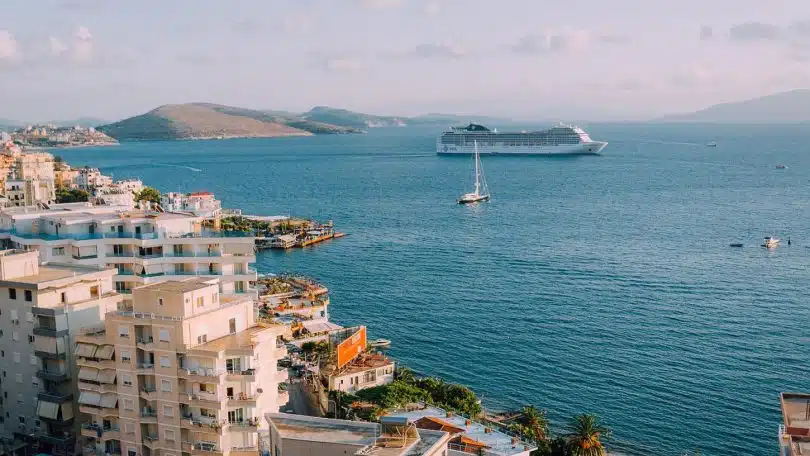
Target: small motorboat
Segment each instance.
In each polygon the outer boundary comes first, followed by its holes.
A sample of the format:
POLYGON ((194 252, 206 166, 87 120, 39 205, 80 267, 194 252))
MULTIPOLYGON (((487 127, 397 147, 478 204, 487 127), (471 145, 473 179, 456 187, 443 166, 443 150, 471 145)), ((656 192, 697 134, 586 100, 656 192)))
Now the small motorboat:
POLYGON ((707 147, 717 147, 717 143, 713 141, 707 143, 707 147))
POLYGON ((780 241, 777 237, 769 236, 768 236, 764 238, 764 240, 762 246, 770 249, 778 247, 780 241))
POLYGON ((787 169, 787 166, 783 164, 778 164, 774 167, 777 169, 787 169))
POLYGON ((387 339, 380 338, 373 341, 369 342, 369 345, 374 348, 386 348, 390 346, 391 345, 391 341, 387 339))
POLYGON ((731 247, 737 247, 735 248, 743 247, 743 243, 732 243, 728 245, 731 247))

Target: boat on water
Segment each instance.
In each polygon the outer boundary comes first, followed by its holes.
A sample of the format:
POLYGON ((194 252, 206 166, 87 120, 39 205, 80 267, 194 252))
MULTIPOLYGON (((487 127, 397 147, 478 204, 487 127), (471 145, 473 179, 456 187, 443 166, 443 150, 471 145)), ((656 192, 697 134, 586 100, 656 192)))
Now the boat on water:
POLYGON ((717 147, 717 143, 713 141, 711 141, 707 143, 707 147, 717 147))
POLYGON ((546 130, 539 131, 499 132, 479 124, 470 123, 466 126, 452 127, 443 133, 437 140, 437 153, 443 155, 472 154, 476 145, 480 148, 480 154, 525 155, 597 155, 607 146, 607 142, 595 141, 580 127, 562 124, 546 130))
POLYGON ((782 164, 778 164, 774 167, 776 167, 776 169, 787 169, 787 166, 782 164))
POLYGON ((743 247, 743 244, 741 243, 733 243, 729 244, 730 247, 734 247, 736 248, 743 247))
POLYGON ((475 190, 470 193, 463 194, 457 201, 458 204, 467 204, 481 202, 489 200, 490 198, 489 190, 485 179, 480 161, 480 156, 476 142, 474 146, 475 182, 475 190))
POLYGON ((780 240, 779 238, 771 236, 766 236, 768 237, 765 237, 763 242, 762 247, 770 248, 774 248, 778 247, 780 240))
POLYGON ((391 345, 391 341, 387 339, 380 338, 370 342, 369 341, 369 345, 374 348, 385 348, 390 346, 391 345))

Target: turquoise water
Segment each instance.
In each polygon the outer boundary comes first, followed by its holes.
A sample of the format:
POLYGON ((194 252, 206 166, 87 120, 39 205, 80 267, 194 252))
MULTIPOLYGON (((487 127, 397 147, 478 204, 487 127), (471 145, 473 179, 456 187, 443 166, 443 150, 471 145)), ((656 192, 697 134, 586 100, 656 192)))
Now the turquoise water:
POLYGON ((393 339, 392 355, 417 370, 471 385, 493 409, 532 403, 547 409, 557 425, 576 412, 595 412, 614 428, 613 448, 628 454, 676 455, 699 447, 704 455, 764 455, 776 453, 780 390, 810 390, 807 284, 810 238, 807 197, 810 193, 810 133, 803 127, 595 125, 588 128, 593 138, 611 141, 601 158, 483 157, 483 164, 494 199, 476 207, 458 207, 453 201, 471 186, 471 158, 435 156, 435 129, 376 130, 366 136, 327 136, 310 138, 129 144, 105 149, 81 149, 59 152, 73 165, 96 165, 117 178, 139 177, 163 191, 213 190, 227 207, 242 207, 247 213, 307 215, 334 222, 351 236, 309 249, 259 254, 259 272, 303 272, 324 281, 333 293, 332 319, 342 324, 367 324, 371 336, 393 339), (759 247, 763 235, 790 235, 794 243, 769 252, 759 247), (728 248, 730 242, 744 242, 743 249, 728 248), (705 148, 707 141, 717 141, 718 148, 705 148))

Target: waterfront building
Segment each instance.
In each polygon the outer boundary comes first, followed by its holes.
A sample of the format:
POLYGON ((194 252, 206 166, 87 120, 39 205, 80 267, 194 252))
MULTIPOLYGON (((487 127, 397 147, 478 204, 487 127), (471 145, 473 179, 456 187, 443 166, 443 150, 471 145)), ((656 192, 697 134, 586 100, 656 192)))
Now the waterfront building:
POLYGON ((70 455, 75 454, 76 431, 75 418, 77 414, 75 388, 77 377, 76 365, 73 361, 73 342, 81 326, 99 324, 107 311, 116 311, 123 297, 115 291, 112 284, 113 269, 103 270, 88 266, 53 264, 40 265, 37 252, 0 251, 0 335, 0 361, 2 365, 2 399, 0 407, 0 433, 5 438, 17 437, 22 440, 37 439, 41 453, 70 455))
POLYGON ((387 417, 381 418, 379 423, 350 421, 277 413, 270 413, 265 416, 270 428, 264 452, 272 456, 334 456, 357 455, 394 456, 446 456, 450 434, 443 431, 420 429, 405 420, 387 417))
POLYGON ((280 393, 280 384, 287 381, 287 369, 277 369, 277 361, 287 354, 280 340, 290 329, 284 326, 256 323, 253 298, 246 296, 226 296, 220 294, 216 279, 191 278, 147 285, 134 290, 131 309, 107 313, 103 328, 89 328, 78 340, 76 351, 79 367, 79 411, 90 416, 80 431, 85 438, 84 454, 161 455, 188 453, 229 456, 256 455, 258 451, 258 432, 269 428, 261 418, 264 413, 277 412, 288 400, 287 392, 280 393), (112 361, 106 366, 97 364, 98 349, 110 345, 114 347, 112 361))
POLYGON ((199 217, 212 218, 220 217, 222 213, 222 208, 221 201, 215 199, 213 192, 194 192, 186 194, 175 192, 171 192, 161 195, 161 207, 167 211, 190 212, 199 217))
POLYGON ((328 381, 329 390, 353 393, 363 389, 389 384, 394 382, 395 362, 383 354, 366 352, 358 356, 346 365, 340 368, 329 366, 325 369, 324 374, 328 381))
POLYGON ((94 198, 98 204, 116 206, 121 206, 133 209, 135 206, 135 196, 133 192, 118 188, 114 186, 105 187, 96 189, 94 198))
POLYGON ((452 434, 447 444, 447 456, 464 456, 483 453, 489 456, 529 456, 537 447, 492 427, 474 421, 466 417, 435 407, 427 407, 416 410, 402 410, 390 411, 387 416, 404 419, 421 429, 443 430, 452 434))
POLYGON ((779 456, 798 456, 810 454, 810 394, 796 393, 780 393, 780 400, 783 422, 779 426, 779 456))
POLYGON ((106 186, 112 184, 112 178, 108 176, 103 175, 98 168, 83 167, 79 169, 74 181, 77 187, 87 191, 92 192, 94 188, 106 186))
POLYGON ((249 283, 256 280, 256 272, 248 265, 255 262, 254 237, 247 233, 222 232, 202 227, 203 218, 186 213, 135 210, 122 206, 95 206, 89 203, 54 204, 48 209, 29 207, 8 208, 0 212, 0 240, 4 240, 9 247, 39 251, 41 261, 55 261, 89 265, 114 267, 118 270, 113 280, 117 291, 128 294, 135 286, 192 276, 219 278, 220 293, 257 295, 249 283))

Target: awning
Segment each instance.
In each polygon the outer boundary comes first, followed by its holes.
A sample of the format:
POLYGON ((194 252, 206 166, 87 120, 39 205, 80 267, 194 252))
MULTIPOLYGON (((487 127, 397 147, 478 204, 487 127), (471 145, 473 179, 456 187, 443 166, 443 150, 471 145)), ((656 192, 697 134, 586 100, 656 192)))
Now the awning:
POLYGON ((113 369, 105 369, 98 373, 98 383, 104 383, 111 384, 115 382, 116 375, 116 371, 113 369))
POLYGON ((112 359, 114 351, 114 345, 101 345, 96 352, 95 354, 95 358, 107 360, 112 359))
POLYGON ((98 393, 90 391, 81 391, 78 402, 83 405, 99 406, 101 399, 101 395, 98 393))
POLYGON ((67 402, 60 405, 62 413, 62 420, 66 421, 72 419, 74 416, 73 409, 73 405, 71 402, 67 402))
POLYGON ((58 413, 59 405, 55 403, 39 400, 37 407, 37 415, 46 418, 53 419, 57 419, 58 413))
POLYGON ((102 408, 117 408, 117 402, 118 398, 117 394, 111 393, 113 394, 106 394, 101 397, 100 404, 102 408))
POLYGON ((84 366, 80 368, 78 376, 79 380, 85 380, 94 382, 98 381, 98 375, 99 373, 98 369, 84 366))
POLYGON ((336 330, 343 329, 343 327, 339 325, 326 321, 315 321, 309 320, 301 322, 303 326, 309 333, 316 333, 332 331, 336 330))
POLYGON ((92 358, 95 354, 98 346, 94 344, 82 343, 77 343, 76 349, 74 354, 79 357, 92 358))

